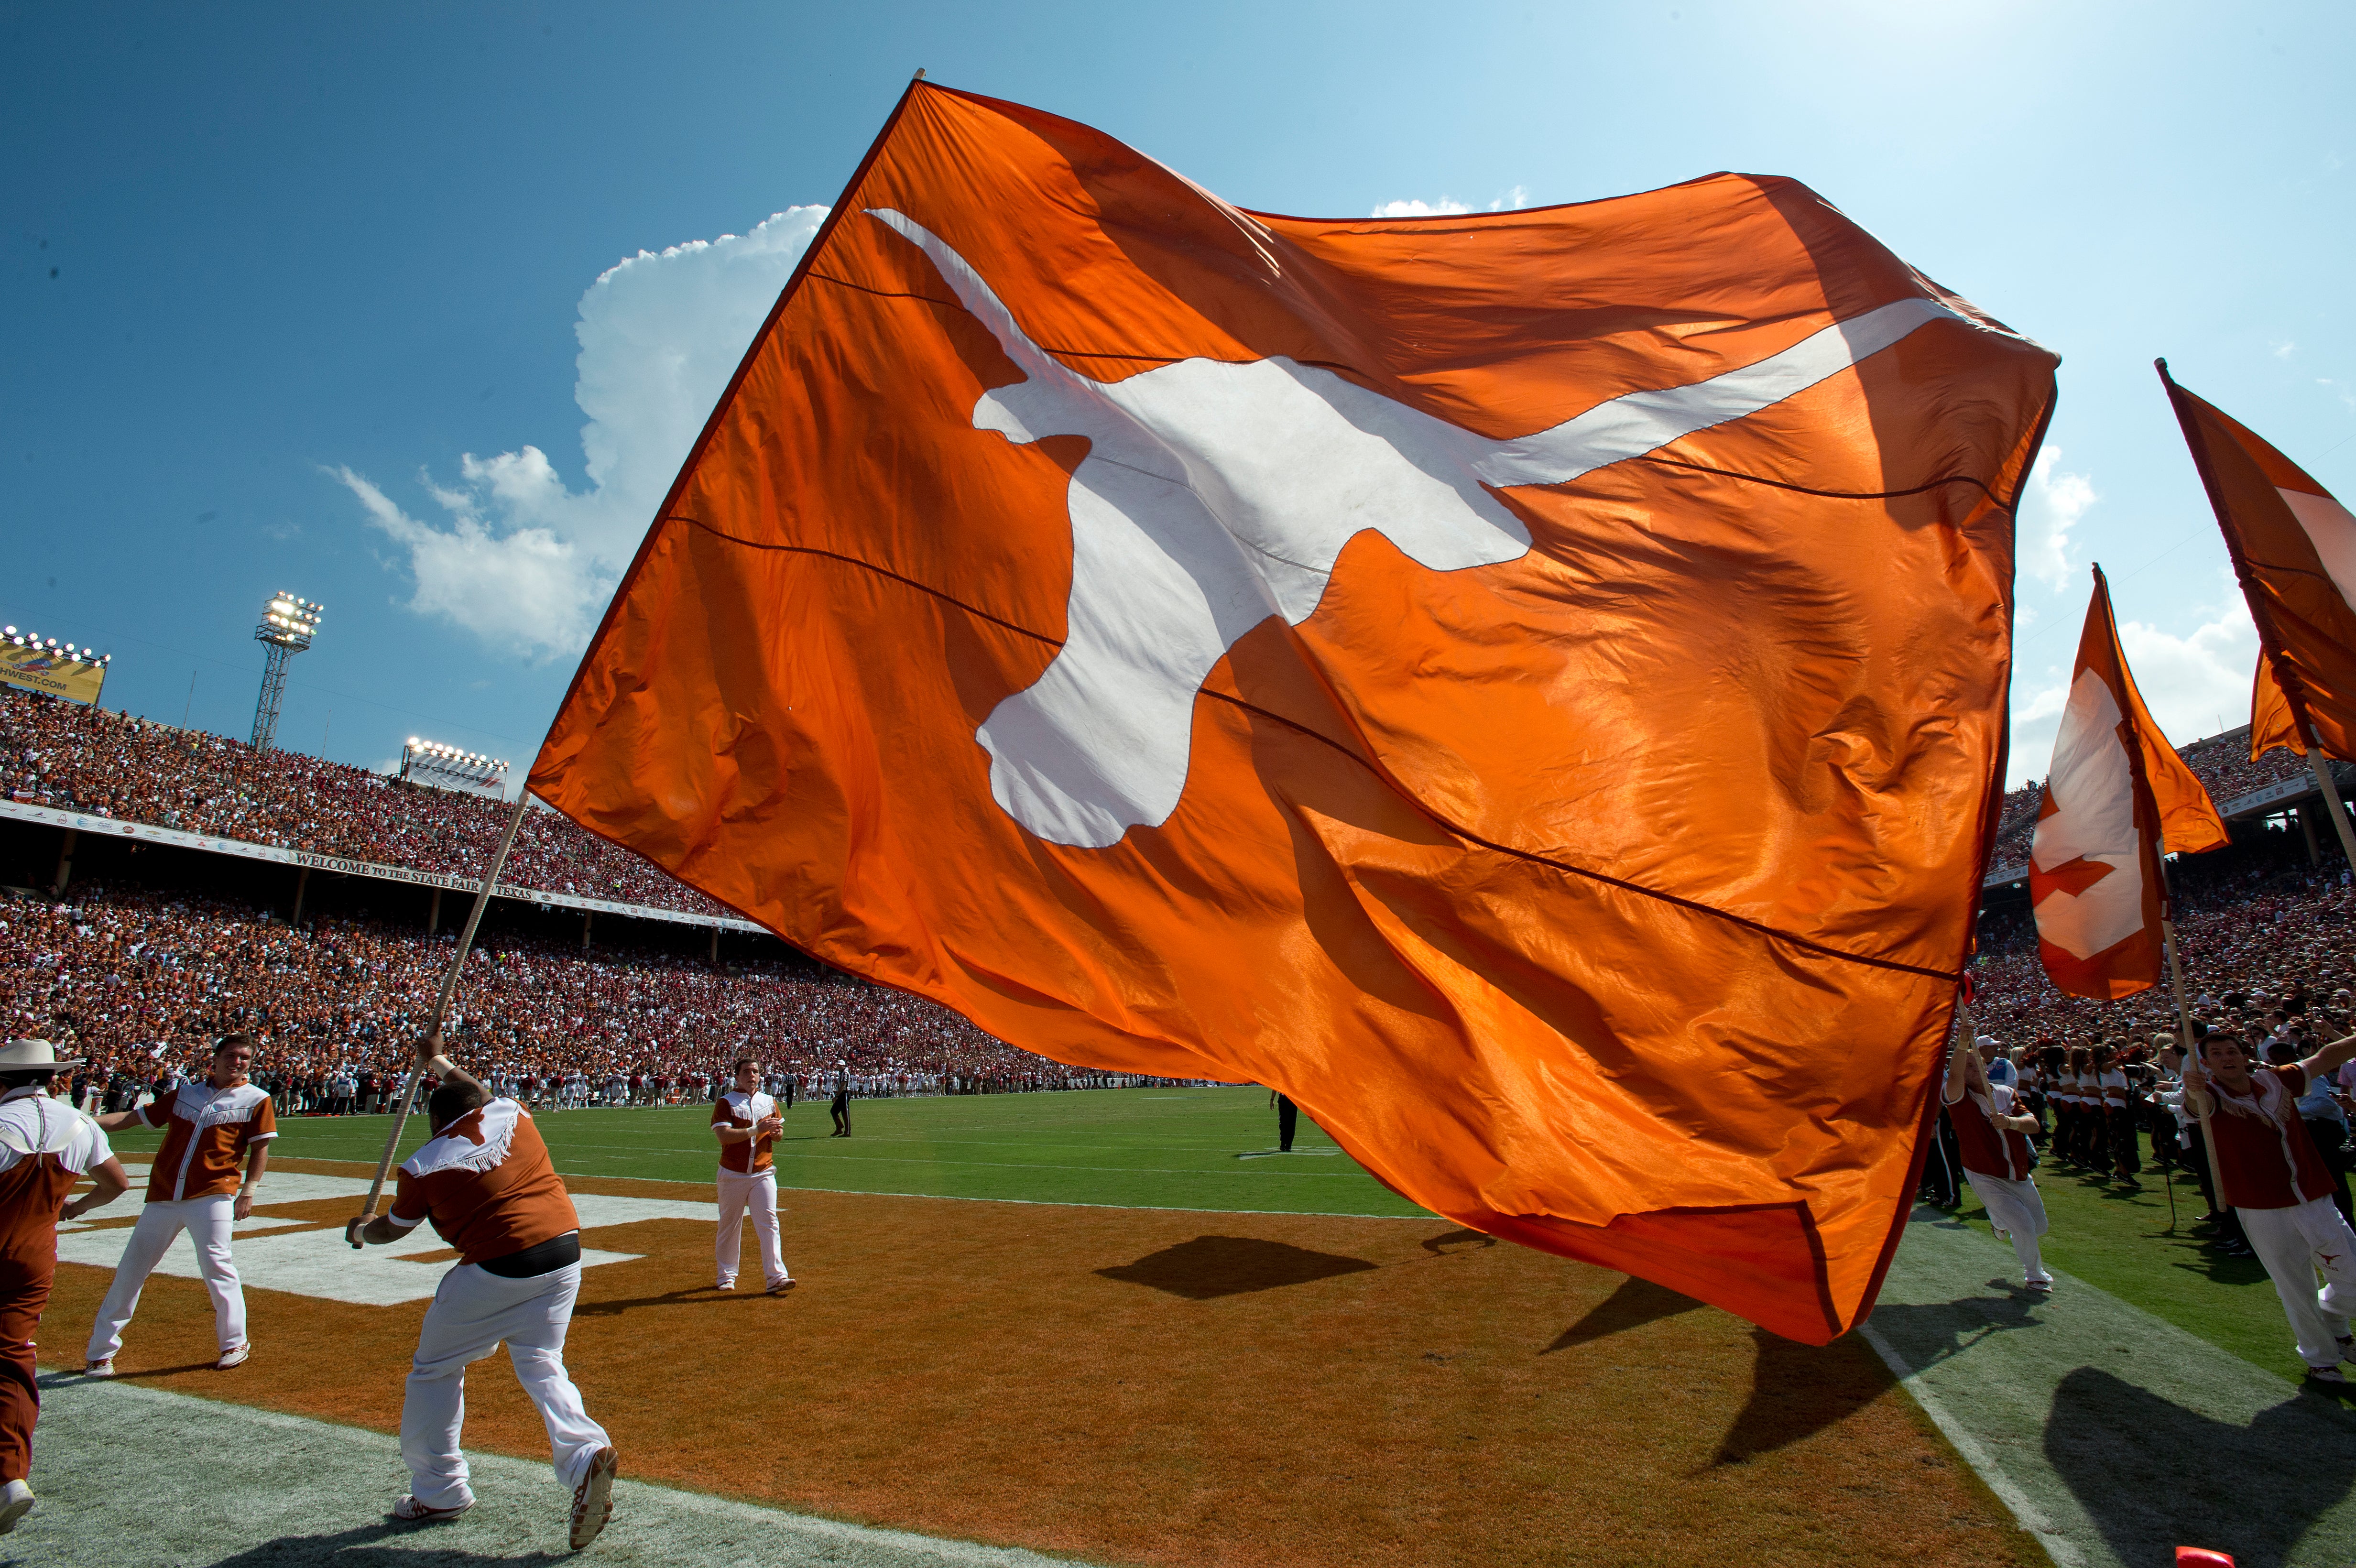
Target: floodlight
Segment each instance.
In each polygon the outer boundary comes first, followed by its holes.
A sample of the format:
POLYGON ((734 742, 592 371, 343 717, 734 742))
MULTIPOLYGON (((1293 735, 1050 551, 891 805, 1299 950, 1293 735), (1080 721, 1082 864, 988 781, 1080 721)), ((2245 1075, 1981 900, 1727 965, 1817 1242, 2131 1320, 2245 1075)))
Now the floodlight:
POLYGON ((257 706, 252 743, 258 752, 271 747, 283 695, 286 662, 294 655, 308 649, 316 635, 318 616, 303 609, 304 601, 282 590, 267 601, 253 635, 265 645, 265 666, 257 706))

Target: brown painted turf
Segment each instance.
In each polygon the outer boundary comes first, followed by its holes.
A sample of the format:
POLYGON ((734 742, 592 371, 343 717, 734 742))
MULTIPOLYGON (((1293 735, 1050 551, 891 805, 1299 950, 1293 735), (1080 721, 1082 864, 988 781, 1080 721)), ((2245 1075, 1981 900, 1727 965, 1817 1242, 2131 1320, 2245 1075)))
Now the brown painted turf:
MULTIPOLYGON (((1792 1345, 1659 1288, 1428 1221, 1113 1210, 790 1191, 786 1253, 801 1286, 785 1298, 711 1291, 711 1232, 690 1221, 659 1221, 597 1232, 594 1245, 643 1257, 586 1271, 566 1357, 592 1413, 615 1435, 626 1475, 865 1523, 1130 1564, 2042 1564, 2046 1559, 1853 1337, 1821 1350, 1792 1345)), ((118 1367, 152 1385, 393 1432, 423 1304, 375 1309, 251 1290, 252 1363, 214 1373, 210 1308, 198 1281, 152 1279, 118 1367)), ((540 1421, 500 1360, 468 1380, 468 1446, 543 1457, 540 1421)), ((106 1270, 64 1264, 45 1327, 52 1363, 70 1366, 107 1282, 106 1270)), ((678 1183, 578 1180, 579 1190, 676 1198, 696 1189, 678 1183)), ((349 1202, 283 1209, 341 1225, 349 1202)))

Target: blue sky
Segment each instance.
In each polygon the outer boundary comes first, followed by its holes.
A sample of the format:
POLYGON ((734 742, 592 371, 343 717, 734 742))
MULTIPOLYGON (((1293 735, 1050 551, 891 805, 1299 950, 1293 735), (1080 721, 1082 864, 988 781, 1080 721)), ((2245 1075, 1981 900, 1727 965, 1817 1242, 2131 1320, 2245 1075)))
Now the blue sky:
POLYGON ((2265 434, 2345 498, 2356 498, 2356 335, 2344 297, 2355 246, 2356 10, 2343 5, 1269 5, 123 7, 13 5, 0 10, 0 166, 8 169, 0 283, 0 460, 9 475, 0 620, 113 652, 108 705, 244 734, 260 672, 253 615, 281 588, 328 606, 320 641, 293 667, 280 741, 374 766, 414 732, 527 762, 571 673, 582 635, 816 216, 834 197, 912 70, 1098 125, 1241 205, 1306 215, 1360 216, 1394 201, 1549 204, 1641 190, 1725 168, 1805 180, 1923 271, 2065 357, 2047 462, 2022 517, 2014 777, 2041 776, 2094 559, 2108 571, 2141 685, 2178 741, 2244 721, 2254 642, 2149 360, 2265 434))

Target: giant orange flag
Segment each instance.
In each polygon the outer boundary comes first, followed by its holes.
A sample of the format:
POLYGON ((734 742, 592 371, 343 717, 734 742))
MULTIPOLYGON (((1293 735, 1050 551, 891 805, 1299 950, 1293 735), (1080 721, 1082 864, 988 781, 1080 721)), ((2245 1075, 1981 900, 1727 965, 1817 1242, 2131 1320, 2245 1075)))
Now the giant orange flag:
POLYGON ((2279 746, 2356 762, 2356 518, 2319 484, 2261 437, 2175 383, 2161 360, 2158 368, 2206 488, 2261 639, 2261 653, 2254 689, 2251 752, 2253 762, 2279 746))
POLYGON ((1733 175, 1586 206, 1432 219, 1309 220, 1242 211, 1093 130, 1014 105, 923 84, 905 95, 748 353, 618 590, 532 771, 541 797, 830 963, 947 1004, 1007 1040, 1076 1064, 1280 1087, 1393 1188, 1463 1225, 1644 1275, 1811 1342, 1841 1332, 1868 1307, 1913 1187, 1912 1156, 1966 944, 2003 752, 2015 500, 2051 402, 2054 358, 1912 271, 1802 186, 1733 175))
POLYGON ((2032 840, 2029 883, 2042 964, 2057 988, 2072 995, 2111 1001, 2148 988, 2161 978, 2167 897, 2161 858, 2165 852, 2196 853, 2225 846, 2230 837, 2203 785, 2168 741, 2144 706, 2119 641, 2106 582, 2099 566, 2032 840))

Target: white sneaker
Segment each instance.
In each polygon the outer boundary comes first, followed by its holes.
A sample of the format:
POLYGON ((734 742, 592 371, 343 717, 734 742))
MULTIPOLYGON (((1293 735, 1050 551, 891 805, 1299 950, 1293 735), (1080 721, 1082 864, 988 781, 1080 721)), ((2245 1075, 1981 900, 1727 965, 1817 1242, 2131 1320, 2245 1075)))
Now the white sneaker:
POLYGON ((2024 1288, 2032 1292, 2050 1294, 2055 1289, 2055 1282, 2051 1277, 2024 1279, 2024 1288))
POLYGON ((235 1346, 222 1352, 216 1365, 216 1370, 230 1370, 243 1364, 251 1358, 251 1341, 241 1341, 235 1346))
POLYGON ((455 1519, 475 1506, 472 1499, 455 1507, 436 1508, 423 1504, 412 1495, 405 1495, 391 1509, 390 1517, 398 1521, 421 1523, 455 1519))
POLYGON ((115 1375, 114 1360, 111 1357, 87 1362, 82 1375, 97 1378, 110 1378, 115 1375))
POLYGON ((575 1491, 570 1517, 570 1546, 576 1552, 588 1546, 604 1529, 612 1513, 611 1490, 618 1467, 617 1455, 610 1445, 597 1450, 575 1491))
POLYGON ((8 1481, 0 1490, 0 1535, 12 1532, 21 1520, 34 1509, 37 1499, 27 1481, 21 1478, 8 1481))

